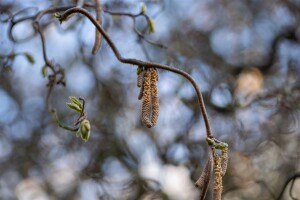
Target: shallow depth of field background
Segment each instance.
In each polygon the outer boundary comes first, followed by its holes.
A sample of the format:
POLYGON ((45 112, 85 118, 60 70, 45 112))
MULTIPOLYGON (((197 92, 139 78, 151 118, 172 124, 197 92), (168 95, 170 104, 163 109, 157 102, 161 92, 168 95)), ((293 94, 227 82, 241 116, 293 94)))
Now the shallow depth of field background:
MULTIPOLYGON (((17 43, 10 41, 7 34, 9 24, 2 21, 6 16, 0 14, 0 54, 8 54, 12 52, 30 52, 36 61, 33 66, 22 56, 17 57, 10 67, 3 67, 0 59, 0 199, 44 200, 57 199, 121 199, 172 199, 183 200, 198 199, 199 191, 193 185, 201 172, 206 160, 205 127, 193 88, 186 80, 170 72, 159 70, 160 115, 156 126, 149 130, 140 123, 141 102, 137 98, 139 90, 136 86, 136 67, 119 63, 104 40, 96 56, 91 55, 94 38, 94 28, 90 22, 81 16, 76 16, 61 25, 53 17, 43 18, 54 22, 44 28, 48 57, 63 67, 66 73, 66 87, 57 86, 54 90, 52 103, 65 123, 72 124, 76 117, 72 111, 65 106, 69 96, 85 96, 88 116, 92 126, 91 139, 85 143, 73 133, 57 127, 46 108, 47 78, 42 78, 41 69, 44 64, 39 36, 26 38, 33 32, 31 21, 26 21, 16 26, 13 33, 16 39, 26 39, 17 43)), ((286 180, 300 171, 300 28, 300 0, 243 1, 237 0, 218 1, 214 0, 123 0, 102 0, 108 10, 138 13, 143 1, 147 6, 147 14, 155 20, 155 33, 144 36, 168 47, 164 50, 138 39, 132 28, 132 19, 127 17, 113 17, 107 13, 103 14, 104 27, 124 56, 167 64, 184 70, 193 76, 201 88, 216 138, 228 143, 230 155, 228 172, 224 178, 224 200, 276 199, 283 188, 286 180)), ((31 15, 54 4, 69 5, 73 1, 27 0, 0 0, 0 10, 9 10, 14 13, 24 8, 31 7, 24 15, 31 15)), ((300 198, 300 178, 294 182, 292 197, 300 198)), ((140 17, 137 25, 141 30, 148 24, 140 17)), ((288 184, 283 199, 291 199, 288 184)))

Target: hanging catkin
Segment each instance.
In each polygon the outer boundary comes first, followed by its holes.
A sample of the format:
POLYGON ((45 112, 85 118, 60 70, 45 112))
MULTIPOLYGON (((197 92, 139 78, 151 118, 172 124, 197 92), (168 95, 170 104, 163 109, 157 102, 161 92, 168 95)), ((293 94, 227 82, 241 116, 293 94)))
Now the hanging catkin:
POLYGON ((143 94, 142 111, 142 120, 143 124, 147 126, 149 128, 150 128, 154 125, 151 122, 150 115, 151 117, 151 74, 150 70, 146 70, 144 77, 143 90, 143 94))
POLYGON ((159 99, 158 94, 157 83, 158 77, 157 70, 153 68, 150 69, 151 75, 151 97, 152 111, 152 115, 151 122, 153 127, 156 123, 158 119, 159 111, 159 99))
POLYGON ((138 87, 142 87, 144 80, 145 70, 144 70, 140 72, 139 71, 137 78, 137 85, 138 87))
POLYGON ((196 181, 195 186, 201 189, 202 191, 200 196, 200 200, 204 200, 205 199, 211 177, 214 161, 213 155, 213 151, 210 147, 208 150, 208 159, 204 168, 198 180, 196 181))
POLYGON ((222 156, 221 154, 222 158, 221 163, 222 172, 222 176, 224 176, 227 170, 228 160, 228 148, 226 148, 222 150, 222 156))
POLYGON ((198 180, 196 181, 195 185, 201 189, 203 189, 204 185, 208 183, 206 182, 209 181, 211 174, 213 166, 213 157, 209 157, 203 170, 198 180))
POLYGON ((221 160, 221 156, 217 155, 214 155, 214 181, 213 196, 213 200, 221 200, 222 190, 223 190, 222 181, 222 175, 221 160))
POLYGON ((143 124, 149 128, 150 128, 155 125, 158 119, 159 111, 159 101, 157 85, 158 75, 157 71, 155 68, 145 69, 139 66, 138 70, 137 85, 137 86, 141 88, 140 93, 138 97, 139 100, 143 98, 142 107, 142 120, 143 124))

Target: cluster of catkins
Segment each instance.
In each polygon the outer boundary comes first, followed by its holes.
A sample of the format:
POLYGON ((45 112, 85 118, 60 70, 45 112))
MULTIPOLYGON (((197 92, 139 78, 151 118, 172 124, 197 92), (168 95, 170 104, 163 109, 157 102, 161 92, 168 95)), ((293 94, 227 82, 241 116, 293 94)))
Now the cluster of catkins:
POLYGON ((213 153, 212 149, 209 149, 208 161, 207 162, 200 176, 200 177, 195 184, 198 187, 203 190, 202 200, 206 195, 206 194, 210 180, 211 175, 213 170, 214 172, 214 181, 213 196, 213 200, 221 200, 222 191, 223 189, 222 182, 222 178, 225 174, 227 169, 228 161, 228 147, 225 147, 219 150, 221 150, 221 155, 216 154, 218 153, 213 153))
POLYGON ((140 93, 138 99, 143 101, 142 102, 142 123, 149 128, 153 127, 156 123, 158 118, 159 112, 159 101, 157 85, 158 78, 158 74, 156 68, 149 68, 145 69, 141 66, 139 66, 138 68, 137 75, 138 73, 137 81, 137 85, 140 89, 140 93))

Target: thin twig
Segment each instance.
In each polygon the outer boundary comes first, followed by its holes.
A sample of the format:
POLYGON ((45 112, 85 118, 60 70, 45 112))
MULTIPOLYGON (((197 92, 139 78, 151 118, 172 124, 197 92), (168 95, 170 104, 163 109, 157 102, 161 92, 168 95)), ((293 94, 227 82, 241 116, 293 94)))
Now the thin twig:
POLYGON ((139 38, 150 44, 154 46, 156 46, 160 48, 164 48, 166 49, 168 48, 164 45, 146 38, 144 34, 137 29, 136 24, 136 18, 141 16, 145 18, 145 20, 149 23, 150 19, 151 20, 149 16, 142 12, 142 11, 136 14, 134 14, 126 12, 117 12, 111 11, 104 9, 103 10, 103 11, 111 15, 122 16, 126 16, 132 18, 133 22, 133 29, 135 33, 136 33, 139 38))

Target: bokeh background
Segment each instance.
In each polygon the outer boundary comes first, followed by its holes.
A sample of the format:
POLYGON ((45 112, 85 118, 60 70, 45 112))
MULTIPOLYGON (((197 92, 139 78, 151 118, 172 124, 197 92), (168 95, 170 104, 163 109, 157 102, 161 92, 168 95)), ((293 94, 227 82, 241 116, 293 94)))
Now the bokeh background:
MULTIPOLYGON (((184 79, 170 72, 159 70, 159 81, 160 113, 157 125, 150 129, 143 126, 140 119, 141 103, 137 98, 139 90, 136 86, 136 66, 120 64, 104 40, 96 56, 91 55, 95 30, 91 23, 82 16, 76 16, 61 25, 50 15, 42 19, 42 29, 45 35, 48 57, 66 70, 66 87, 58 86, 54 88, 51 102, 64 123, 72 125, 77 115, 65 106, 69 96, 83 96, 86 100, 86 109, 92 128, 90 140, 85 143, 73 133, 57 127, 47 109, 46 101, 47 91, 47 78, 42 78, 41 69, 44 64, 40 37, 35 34, 30 19, 14 26, 13 35, 18 42, 11 41, 8 36, 9 14, 30 7, 16 17, 32 16, 38 11, 52 6, 75 5, 76 1, 66 0, 0 0, 0 47, 0 142, 0 199, 44 200, 57 199, 121 199, 172 199, 183 200, 199 198, 199 191, 194 185, 206 161, 205 127, 192 86, 184 79), (29 63, 24 56, 18 56, 10 62, 2 58, 13 52, 30 52, 36 60, 34 64, 29 63)), ((215 136, 229 144, 229 169, 223 180, 224 184, 223 199, 230 200, 300 199, 300 179, 295 179, 293 186, 290 177, 298 177, 300 170, 300 57, 299 0, 270 0, 266 1, 250 0, 245 1, 235 0, 143 0, 102 0, 103 7, 112 11, 139 13, 143 2, 147 8, 147 13, 155 22, 155 33, 144 32, 146 38, 162 44, 168 48, 160 48, 141 40, 133 30, 132 18, 124 16, 113 16, 103 12, 103 25, 124 56, 166 64, 182 69, 193 76, 201 88, 215 136)), ((148 24, 142 17, 137 20, 138 30, 144 30, 148 24)), ((207 200, 212 195, 209 189, 207 200)))

